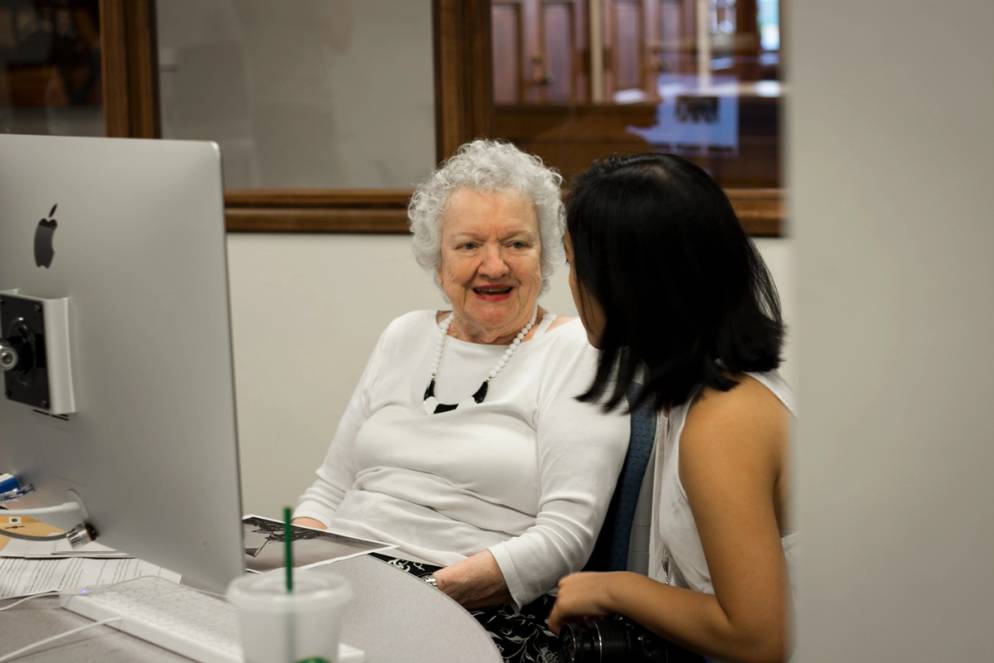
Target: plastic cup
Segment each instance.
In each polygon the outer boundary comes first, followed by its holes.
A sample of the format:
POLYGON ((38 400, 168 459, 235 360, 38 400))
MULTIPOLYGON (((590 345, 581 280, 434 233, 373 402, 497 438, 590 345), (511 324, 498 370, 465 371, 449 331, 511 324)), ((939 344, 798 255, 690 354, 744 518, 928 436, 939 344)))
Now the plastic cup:
POLYGON ((293 592, 287 594, 283 570, 276 572, 241 576, 232 581, 228 587, 227 598, 237 611, 240 639, 245 661, 252 663, 294 663, 300 661, 323 660, 336 663, 344 607, 352 597, 351 589, 343 578, 330 574, 302 571, 295 574, 293 592))

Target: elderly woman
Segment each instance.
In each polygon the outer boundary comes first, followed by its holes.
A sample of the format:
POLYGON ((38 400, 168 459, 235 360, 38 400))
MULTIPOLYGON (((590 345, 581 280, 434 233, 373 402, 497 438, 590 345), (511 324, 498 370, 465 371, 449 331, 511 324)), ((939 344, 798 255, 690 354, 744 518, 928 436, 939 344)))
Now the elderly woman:
POLYGON ((564 221, 559 175, 509 144, 479 141, 466 145, 415 191, 409 210, 416 259, 433 274, 452 311, 415 311, 395 319, 382 334, 344 414, 315 483, 303 494, 295 513, 295 522, 396 544, 403 568, 424 574, 437 587, 470 609, 504 605, 503 609, 477 612, 508 660, 552 660, 546 650, 553 635, 542 628, 551 600, 544 596, 564 574, 580 569, 588 558, 606 510, 627 445, 628 417, 601 413, 576 399, 594 377, 597 359, 580 322, 545 311, 537 303, 557 264, 561 264, 564 221))

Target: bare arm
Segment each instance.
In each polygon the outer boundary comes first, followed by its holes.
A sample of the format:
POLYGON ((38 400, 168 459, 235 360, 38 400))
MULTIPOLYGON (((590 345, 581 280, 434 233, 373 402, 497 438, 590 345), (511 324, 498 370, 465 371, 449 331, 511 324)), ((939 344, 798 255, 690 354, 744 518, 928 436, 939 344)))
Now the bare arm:
POLYGON ((563 622, 583 616, 617 612, 639 622, 660 635, 709 656, 733 661, 778 661, 784 659, 787 627, 786 571, 780 539, 776 489, 782 476, 787 433, 786 412, 772 394, 749 378, 728 393, 709 392, 692 408, 681 442, 680 473, 696 520, 715 591, 714 596, 665 585, 631 573, 573 575, 560 582, 560 596, 549 622, 556 631, 563 622))

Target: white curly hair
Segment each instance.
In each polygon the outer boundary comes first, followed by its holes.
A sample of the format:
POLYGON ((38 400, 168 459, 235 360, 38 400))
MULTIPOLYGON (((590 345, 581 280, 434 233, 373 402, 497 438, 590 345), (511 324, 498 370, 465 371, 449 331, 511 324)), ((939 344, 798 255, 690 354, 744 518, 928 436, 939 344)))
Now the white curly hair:
POLYGON ((419 265, 433 273, 438 284, 437 271, 441 261, 441 217, 451 194, 460 189, 492 191, 512 191, 522 194, 534 204, 540 233, 542 292, 546 291, 555 268, 565 260, 562 242, 565 225, 565 216, 560 189, 563 179, 559 173, 545 166, 540 158, 525 153, 509 143, 479 139, 464 145, 425 181, 417 187, 408 207, 413 252, 419 265))

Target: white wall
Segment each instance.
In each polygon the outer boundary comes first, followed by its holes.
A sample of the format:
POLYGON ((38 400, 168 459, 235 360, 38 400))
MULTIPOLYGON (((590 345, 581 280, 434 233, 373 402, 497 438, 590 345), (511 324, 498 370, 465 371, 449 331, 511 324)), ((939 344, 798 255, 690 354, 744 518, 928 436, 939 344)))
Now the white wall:
MULTIPOLYGON (((445 306, 429 275, 415 264, 407 236, 318 235, 229 235, 228 246, 244 504, 247 512, 278 516, 283 505, 292 504, 313 478, 313 473, 328 447, 339 418, 380 332, 393 317, 409 310, 445 306)), ((758 243, 782 292, 788 324, 792 315, 791 249, 788 240, 762 240, 758 243)), ((542 299, 543 306, 558 313, 575 314, 563 269, 556 273, 551 289, 542 299)), ((792 377, 792 350, 788 346, 785 374, 792 377)))
POLYGON ((994 396, 994 131, 994 2, 987 0, 910 1, 906 0, 794 0, 785 33, 790 41, 789 168, 796 241, 800 395, 799 462, 800 521, 803 537, 800 580, 799 657, 805 663, 852 661, 994 661, 994 418, 991 413, 994 396))

